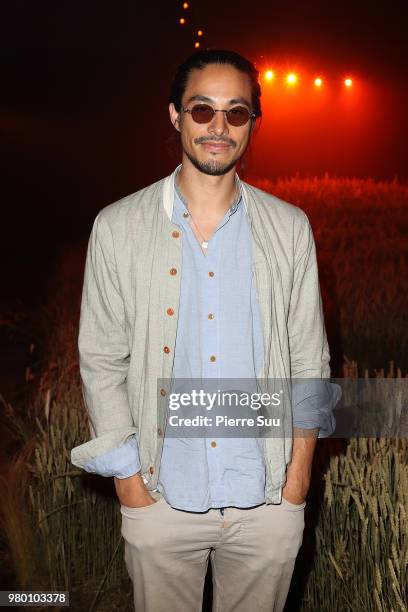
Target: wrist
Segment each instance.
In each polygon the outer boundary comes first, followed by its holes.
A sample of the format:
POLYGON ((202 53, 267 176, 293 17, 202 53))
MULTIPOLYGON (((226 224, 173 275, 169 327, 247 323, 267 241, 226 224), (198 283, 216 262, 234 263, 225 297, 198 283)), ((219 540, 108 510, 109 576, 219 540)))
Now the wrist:
POLYGON ((116 488, 125 488, 130 487, 140 489, 145 487, 145 485, 140 471, 133 475, 126 478, 120 478, 114 477, 114 480, 116 488))

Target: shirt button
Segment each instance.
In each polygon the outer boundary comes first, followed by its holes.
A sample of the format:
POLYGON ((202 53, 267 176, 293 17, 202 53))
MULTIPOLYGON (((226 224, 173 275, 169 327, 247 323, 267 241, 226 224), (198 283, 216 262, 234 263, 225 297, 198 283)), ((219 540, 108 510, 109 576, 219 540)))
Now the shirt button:
POLYGON ((208 314, 208 319, 214 319, 214 315, 211 313, 208 314))
POLYGON ((174 238, 178 238, 180 235, 179 231, 176 230, 172 232, 172 235, 174 238))
POLYGON ((166 390, 162 388, 160 390, 160 394, 163 396, 167 395, 166 394, 166 390))
POLYGON ((211 271, 207 274, 211 277, 215 276, 214 275, 214 272, 212 271, 211 271))
POLYGON ((216 446, 216 442, 214 441, 211 442, 211 447, 215 448, 216 446))
POLYGON ((210 358, 211 363, 212 362, 215 362, 216 360, 216 356, 212 355, 210 358))
POLYGON ((170 274, 172 275, 176 275, 177 273, 177 269, 175 268, 171 268, 170 270, 170 274))
POLYGON ((189 217, 189 213, 188 212, 184 212, 183 215, 184 219, 185 218, 189 217))
POLYGON ((174 314, 174 310, 172 308, 168 308, 166 311, 169 316, 172 316, 174 314))
POLYGON ((157 430, 158 435, 161 436, 162 434, 162 430, 163 429, 159 428, 157 430))
POLYGON ((153 474, 154 472, 154 467, 152 466, 150 466, 149 469, 150 474, 153 474))
POLYGON ((163 351, 168 354, 170 352, 170 348, 168 346, 164 346, 163 351))

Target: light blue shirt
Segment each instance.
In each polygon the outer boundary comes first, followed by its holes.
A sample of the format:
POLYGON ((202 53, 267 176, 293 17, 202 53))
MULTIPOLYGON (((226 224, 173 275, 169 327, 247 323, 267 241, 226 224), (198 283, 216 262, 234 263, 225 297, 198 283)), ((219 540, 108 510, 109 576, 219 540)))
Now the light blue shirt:
MULTIPOLYGON (((263 345, 260 308, 256 296, 256 281, 252 269, 250 229, 241 194, 219 222, 204 254, 193 232, 189 217, 182 216, 188 211, 176 187, 172 222, 180 226, 183 238, 182 251, 182 274, 178 324, 173 369, 173 392, 183 388, 183 379, 216 379, 230 388, 231 379, 242 379, 242 388, 247 388, 246 379, 255 379, 262 365, 263 345)), ((164 438, 158 484, 157 488, 174 508, 200 512, 216 507, 236 506, 249 507, 265 502, 265 470, 261 439, 254 437, 237 438, 233 437, 175 437, 171 435, 164 438)))
MULTIPOLYGON (((173 380, 186 379, 254 379, 261 370, 264 352, 261 313, 256 293, 256 283, 252 268, 252 260, 250 228, 241 193, 219 223, 204 254, 193 232, 186 206, 175 182, 173 221, 182 230, 182 274, 177 333, 173 369, 173 380)), ((202 512, 212 507, 251 507, 265 502, 265 469, 260 438, 169 437, 165 435, 157 487, 170 505, 179 509, 202 512)), ((123 445, 91 461, 85 469, 104 476, 129 477, 141 469, 137 441, 134 436, 123 445)), ((313 424, 313 404, 294 407, 294 427, 320 426, 317 414, 313 424)))

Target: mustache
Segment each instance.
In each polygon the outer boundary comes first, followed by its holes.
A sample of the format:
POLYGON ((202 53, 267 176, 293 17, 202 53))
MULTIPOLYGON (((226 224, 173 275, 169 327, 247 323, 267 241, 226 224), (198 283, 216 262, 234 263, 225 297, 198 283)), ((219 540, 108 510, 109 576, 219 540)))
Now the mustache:
POLYGON ((204 137, 204 136, 198 138, 194 140, 195 144, 201 144, 208 141, 213 142, 218 142, 223 143, 236 147, 236 142, 231 139, 222 138, 218 137, 204 137))

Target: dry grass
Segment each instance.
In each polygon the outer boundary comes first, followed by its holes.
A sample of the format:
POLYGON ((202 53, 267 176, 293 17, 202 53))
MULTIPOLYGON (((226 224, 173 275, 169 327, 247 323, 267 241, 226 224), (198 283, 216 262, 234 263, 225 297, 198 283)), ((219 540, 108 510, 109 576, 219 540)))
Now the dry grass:
POLYGON ((358 361, 361 368, 387 367, 391 355, 405 372, 408 368, 408 312, 406 306, 406 296, 408 292, 408 227, 406 210, 408 205, 408 186, 397 181, 377 182, 370 180, 342 178, 334 178, 327 176, 320 178, 303 178, 280 179, 276 181, 253 179, 256 186, 302 208, 310 218, 316 240, 319 264, 319 273, 328 331, 334 353, 338 352, 341 363, 343 354, 358 361))
POLYGON ((308 580, 302 608, 305 612, 319 609, 323 612, 366 610, 376 610, 380 612, 407 611, 408 597, 408 441, 404 439, 354 439, 349 442, 345 455, 332 457, 325 478, 324 500, 319 509, 319 518, 315 532, 316 540, 316 550, 313 569, 308 580))

